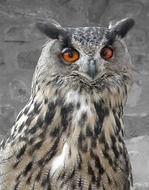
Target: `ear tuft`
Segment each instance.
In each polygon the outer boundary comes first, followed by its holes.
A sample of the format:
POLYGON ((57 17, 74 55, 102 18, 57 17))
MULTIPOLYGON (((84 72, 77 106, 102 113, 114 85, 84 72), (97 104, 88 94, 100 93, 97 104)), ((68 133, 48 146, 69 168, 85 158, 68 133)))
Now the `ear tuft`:
POLYGON ((112 27, 110 24, 109 29, 111 30, 117 35, 122 38, 125 37, 129 30, 133 27, 135 23, 134 19, 130 18, 126 18, 118 22, 114 25, 112 27))
POLYGON ((44 34, 50 38, 53 39, 58 39, 59 37, 64 35, 65 31, 58 23, 53 23, 55 22, 51 23, 40 22, 36 23, 36 27, 44 34))

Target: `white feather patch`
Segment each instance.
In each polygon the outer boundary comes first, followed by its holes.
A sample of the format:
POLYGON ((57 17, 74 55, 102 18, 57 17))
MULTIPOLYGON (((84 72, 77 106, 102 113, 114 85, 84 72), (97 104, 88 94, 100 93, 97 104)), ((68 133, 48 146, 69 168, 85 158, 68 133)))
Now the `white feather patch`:
POLYGON ((65 160, 69 152, 69 148, 68 143, 65 143, 61 154, 54 159, 51 166, 51 173, 50 171, 51 177, 56 171, 56 170, 64 166, 65 162, 65 160))

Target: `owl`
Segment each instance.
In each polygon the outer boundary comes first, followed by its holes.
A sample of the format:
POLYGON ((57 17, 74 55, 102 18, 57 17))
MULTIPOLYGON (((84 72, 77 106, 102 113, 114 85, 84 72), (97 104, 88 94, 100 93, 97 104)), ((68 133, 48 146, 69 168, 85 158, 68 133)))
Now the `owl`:
POLYGON ((126 18, 109 27, 92 27, 64 28, 55 23, 37 23, 38 29, 49 38, 48 42, 43 46, 42 52, 35 70, 32 83, 31 96, 27 104, 18 115, 11 130, 10 134, 6 140, 2 141, 0 151, 0 190, 130 190, 132 183, 132 175, 131 166, 124 139, 123 109, 127 100, 127 96, 132 84, 132 65, 128 51, 123 39, 134 24, 134 20, 130 18, 126 18))

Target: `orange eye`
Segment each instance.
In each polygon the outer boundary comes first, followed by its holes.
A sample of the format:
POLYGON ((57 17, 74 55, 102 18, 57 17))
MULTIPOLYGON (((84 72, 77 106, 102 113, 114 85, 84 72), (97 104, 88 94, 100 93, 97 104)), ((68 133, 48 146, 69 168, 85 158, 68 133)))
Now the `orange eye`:
POLYGON ((110 47, 103 47, 101 50, 100 54, 103 59, 106 60, 110 59, 113 55, 113 49, 110 47))
POLYGON ((79 58, 79 52, 77 50, 70 48, 65 48, 62 52, 62 56, 65 61, 70 62, 74 62, 78 60, 79 58))

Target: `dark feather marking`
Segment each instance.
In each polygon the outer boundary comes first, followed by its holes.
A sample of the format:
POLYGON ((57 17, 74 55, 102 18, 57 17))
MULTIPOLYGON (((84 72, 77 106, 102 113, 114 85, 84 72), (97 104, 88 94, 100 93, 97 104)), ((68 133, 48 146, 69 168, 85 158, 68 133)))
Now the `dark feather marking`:
POLYGON ((30 184, 32 176, 29 176, 26 181, 26 184, 30 184))
POLYGON ((56 127, 50 131, 50 136, 54 137, 58 136, 60 131, 60 127, 58 127, 60 126, 56 127))
POLYGON ((130 181, 128 180, 126 180, 124 190, 130 190, 130 181))
POLYGON ((48 181, 47 190, 52 190, 51 187, 52 189, 51 185, 50 181, 49 183, 48 181))
POLYGON ((78 102, 76 106, 78 110, 79 108, 80 110, 80 102, 78 102))
POLYGON ((23 155, 26 149, 26 144, 17 152, 16 157, 18 159, 23 155))
POLYGON ((80 175, 79 180, 78 186, 81 187, 82 185, 82 177, 80 175))
POLYGON ((35 117, 32 116, 28 117, 25 123, 27 126, 30 126, 31 123, 34 118, 35 117))
POLYGON ((117 149, 116 144, 116 140, 115 135, 114 137, 111 133, 110 137, 112 142, 112 146, 111 147, 115 155, 116 159, 120 156, 118 155, 120 155, 118 150, 117 149))
POLYGON ((42 146, 43 142, 43 140, 40 141, 32 145, 31 153, 32 151, 32 153, 37 150, 42 146))
POLYGON ((112 145, 115 145, 116 143, 116 137, 114 135, 110 134, 111 142, 112 140, 112 145))
POLYGON ((45 128, 42 132, 42 133, 39 134, 39 137, 44 140, 45 137, 47 133, 47 130, 45 128))
POLYGON ((95 160, 95 167, 99 170, 99 174, 102 175, 103 175, 104 171, 104 170, 101 164, 100 160, 96 154, 92 151, 92 150, 91 148, 90 153, 91 157, 95 160))
POLYGON ((35 178, 36 181, 39 181, 41 177, 42 172, 40 171, 35 178))
POLYGON ((98 136, 101 132, 101 126, 102 126, 99 120, 100 119, 97 119, 94 127, 94 134, 95 138, 98 137, 98 136))
POLYGON ((19 127, 18 133, 19 132, 20 133, 24 127, 25 125, 24 121, 19 127))
POLYGON ((85 137, 82 132, 80 132, 78 140, 78 148, 84 153, 86 153, 88 148, 87 142, 85 141, 85 137))
POLYGON ((47 104, 48 102, 48 98, 45 98, 44 100, 44 104, 47 104))
POLYGON ((52 122, 53 116, 54 118, 56 106, 54 102, 50 102, 48 105, 48 109, 45 116, 45 123, 48 125, 52 122))
POLYGON ((28 117, 25 123, 28 127, 29 126, 34 118, 37 113, 38 115, 38 109, 40 105, 36 103, 34 103, 34 109, 26 115, 28 116, 28 117))
POLYGON ((101 175, 99 175, 97 176, 96 185, 98 187, 100 187, 101 177, 101 175))
POLYGON ((18 187, 20 183, 20 181, 17 181, 14 187, 14 190, 18 190, 18 187))
POLYGON ((62 174, 61 172, 58 178, 59 180, 59 178, 64 179, 66 174, 65 169, 63 172, 62 170, 62 174))
POLYGON ((92 190, 92 186, 93 185, 89 184, 88 190, 92 190))
POLYGON ((113 183, 112 182, 108 174, 106 174, 108 181, 109 184, 113 183))
POLYGON ((62 42, 62 49, 67 48, 73 48, 73 46, 71 40, 71 33, 66 32, 68 33, 64 36, 63 35, 62 42))
POLYGON ((78 169, 81 170, 82 168, 82 158, 80 152, 78 152, 79 159, 78 164, 78 169))
POLYGON ((35 114, 39 114, 39 113, 41 109, 41 106, 40 108, 41 104, 42 103, 37 102, 39 103, 35 102, 34 105, 34 112, 35 114))
POLYGON ((40 166, 44 165, 48 162, 54 157, 57 152, 58 142, 59 144, 59 138, 57 138, 53 144, 53 145, 49 151, 44 155, 43 156, 38 162, 38 163, 40 166))
POLYGON ((28 172, 32 169, 33 163, 31 160, 27 165, 23 173, 24 176, 26 176, 28 172))
POLYGON ((103 106, 103 102, 102 101, 100 102, 94 102, 94 106, 96 111, 97 116, 98 116, 96 123, 94 127, 95 135, 98 136, 100 134, 104 118, 105 117, 109 114, 109 112, 108 108, 107 108, 103 106))
POLYGON ((96 182, 96 178, 94 172, 94 171, 91 166, 89 162, 88 165, 88 173, 91 177, 92 183, 95 183, 96 182))
POLYGON ((28 132, 31 134, 34 134, 35 133, 37 128, 36 127, 35 125, 33 128, 32 126, 31 130, 30 128, 28 132))
POLYGON ((126 97, 128 93, 126 84, 124 84, 124 93, 126 97))
POLYGON ((114 117, 115 119, 117 131, 116 132, 116 136, 118 136, 119 132, 122 131, 122 127, 120 122, 120 118, 117 117, 117 113, 115 112, 113 112, 114 117))
POLYGON ((83 126, 85 122, 87 117, 87 113, 85 112, 83 113, 82 114, 80 120, 79 120, 78 124, 80 127, 84 127, 83 126))
POLYGON ((88 137, 92 137, 93 135, 93 133, 90 127, 88 125, 86 128, 86 136, 88 137))
POLYGON ((40 117, 39 116, 35 125, 36 128, 42 128, 44 123, 43 119, 40 117))
POLYGON ((115 165, 113 161, 108 153, 109 152, 107 152, 104 150, 106 149, 102 150, 102 152, 104 155, 104 156, 108 161, 110 165, 113 169, 115 172, 116 170, 116 169, 115 165))
POLYGON ((94 137, 92 138, 91 139, 91 146, 92 148, 96 148, 97 142, 95 137, 94 137))
POLYGON ((104 189, 102 190, 106 190, 104 185, 104 183, 102 187, 104 189))
POLYGON ((14 163, 13 166, 14 169, 17 167, 20 162, 20 160, 16 160, 18 161, 14 163))
POLYGON ((73 110, 74 107, 73 104, 69 104, 67 105, 66 105, 62 107, 60 115, 61 115, 61 120, 62 126, 64 129, 65 130, 68 125, 69 119, 69 115, 73 110))
POLYGON ((102 131, 99 137, 99 143, 101 143, 105 144, 106 142, 104 131, 103 133, 102 131))
POLYGON ((50 170, 49 170, 47 175, 45 175, 42 179, 41 185, 44 186, 42 187, 48 186, 47 189, 50 190, 51 189, 50 176, 50 170))
POLYGON ((107 31, 105 35, 107 41, 105 42, 104 46, 112 46, 115 40, 116 36, 115 32, 113 31, 107 31))

